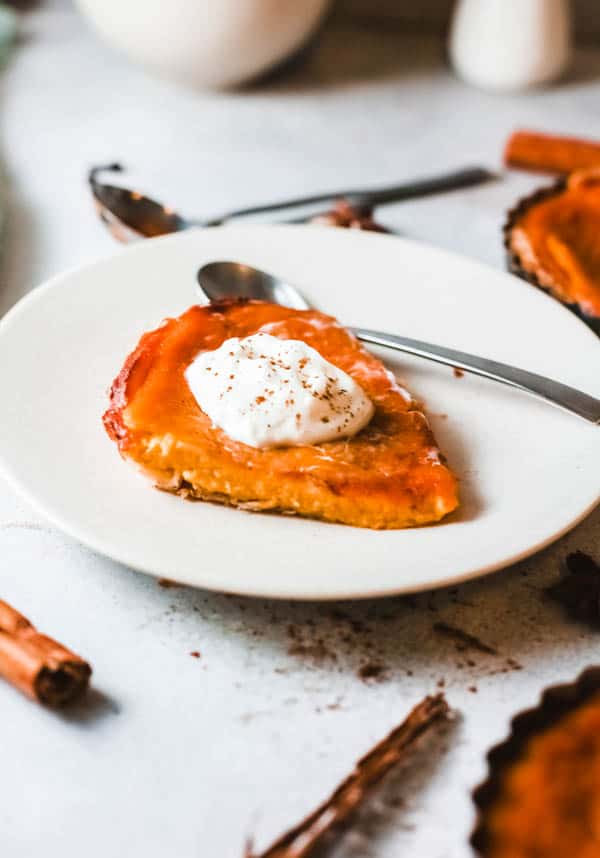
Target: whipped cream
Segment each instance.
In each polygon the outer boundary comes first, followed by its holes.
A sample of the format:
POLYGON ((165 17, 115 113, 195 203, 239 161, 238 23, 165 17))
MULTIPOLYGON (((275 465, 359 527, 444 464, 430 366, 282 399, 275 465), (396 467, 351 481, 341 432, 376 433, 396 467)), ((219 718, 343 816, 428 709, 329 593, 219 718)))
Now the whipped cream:
POLYGON ((187 382, 200 407, 213 423, 233 439, 257 448, 281 446, 313 445, 354 435, 368 423, 374 413, 374 406, 363 390, 350 376, 322 357, 315 349, 298 340, 284 340, 265 333, 260 333, 244 338, 229 338, 217 350, 201 352, 185 371, 187 382))

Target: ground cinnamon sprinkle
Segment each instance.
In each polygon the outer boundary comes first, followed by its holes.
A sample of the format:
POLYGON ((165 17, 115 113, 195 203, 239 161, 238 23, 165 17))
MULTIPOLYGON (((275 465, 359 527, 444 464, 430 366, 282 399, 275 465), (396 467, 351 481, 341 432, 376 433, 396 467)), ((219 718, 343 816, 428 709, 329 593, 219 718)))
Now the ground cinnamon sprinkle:
POLYGON ((365 682, 376 681, 381 681, 385 678, 386 670, 385 665, 379 662, 369 661, 361 666, 357 672, 358 677, 365 682))
POLYGON ((442 621, 438 621, 433 626, 433 630, 438 633, 454 641, 458 651, 475 650, 488 655, 498 655, 498 651, 475 636, 459 628, 442 621))
POLYGON ((475 636, 458 627, 449 624, 443 621, 437 621, 432 627, 433 631, 454 642, 456 652, 460 654, 460 658, 455 663, 458 669, 478 667, 478 663, 473 659, 476 653, 503 660, 500 664, 492 662, 486 657, 485 662, 485 675, 492 676, 522 670, 522 665, 515 659, 511 657, 505 657, 496 649, 475 636), (471 658, 469 654, 474 654, 471 658))
POLYGON ((312 661, 317 664, 321 664, 325 661, 336 661, 337 657, 335 653, 327 647, 323 639, 320 638, 308 643, 298 641, 290 645, 288 649, 288 654, 294 656, 298 656, 312 661))
POLYGON ((308 620, 304 623, 289 624, 286 630, 289 643, 287 654, 303 660, 312 666, 329 668, 334 664, 349 657, 355 664, 354 669, 357 677, 368 684, 388 681, 392 675, 392 671, 385 657, 385 653, 378 640, 373 634, 372 626, 336 607, 327 612, 332 622, 327 634, 323 636, 316 635, 314 622, 308 620))

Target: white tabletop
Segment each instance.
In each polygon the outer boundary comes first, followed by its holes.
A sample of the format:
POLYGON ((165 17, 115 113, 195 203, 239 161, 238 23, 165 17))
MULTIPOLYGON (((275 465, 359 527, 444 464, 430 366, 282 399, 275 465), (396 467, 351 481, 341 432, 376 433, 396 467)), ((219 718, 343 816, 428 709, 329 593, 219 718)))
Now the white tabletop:
MULTIPOLYGON (((403 718, 408 709, 443 680, 450 703, 462 714, 444 745, 420 759, 416 774, 396 779, 337 854, 467 858, 472 809, 469 793, 484 772, 484 751, 505 734, 510 714, 535 701, 544 685, 571 677, 598 658, 595 634, 564 619, 540 591, 557 576, 561 559, 574 548, 599 554, 600 510, 548 551, 514 568, 471 584, 414 598, 350 605, 322 606, 252 601, 184 589, 162 589, 157 582, 93 554, 51 529, 0 481, 0 593, 42 628, 91 659, 95 686, 87 702, 63 714, 48 713, 0 682, 0 850, 11 858, 46 856, 240 857, 248 834, 262 847, 326 795, 359 756, 403 718), (437 621, 459 626, 497 648, 498 656, 462 652, 432 629, 437 621), (364 682, 357 671, 370 660, 386 667, 379 681, 364 682), (506 669, 511 658, 524 669, 506 669)), ((10 225, 5 241, 0 313, 49 275, 111 252, 115 246, 94 215, 84 178, 88 166, 117 158, 136 169, 148 187, 191 213, 210 214, 236 205, 348 184, 387 183, 473 163, 498 166, 502 143, 511 129, 523 125, 600 137, 600 54, 580 53, 573 77, 555 88, 520 96, 494 96, 466 88, 445 70, 441 45, 426 39, 407 40, 395 32, 327 30, 307 61, 261 87, 230 94, 197 94, 148 77, 98 41, 69 7, 55 0, 27 16, 25 37, 2 78, 3 154, 10 192, 10 225)), ((513 173, 493 185, 384 209, 379 219, 407 235, 458 250, 499 267, 503 263, 499 229, 506 207, 541 180, 513 173)))

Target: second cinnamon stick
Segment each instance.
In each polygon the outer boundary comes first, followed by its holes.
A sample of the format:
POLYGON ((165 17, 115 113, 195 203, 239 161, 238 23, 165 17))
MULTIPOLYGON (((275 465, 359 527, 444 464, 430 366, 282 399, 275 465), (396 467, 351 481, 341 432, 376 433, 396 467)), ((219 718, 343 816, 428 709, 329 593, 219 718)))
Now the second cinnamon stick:
POLYGON ((545 172, 566 175, 576 170, 600 167, 600 142, 567 136, 549 134, 525 130, 517 130, 509 138, 505 148, 504 159, 506 166, 517 167, 538 172, 545 172))
POLYGON ((60 706, 73 700, 83 694, 89 683, 91 668, 86 661, 53 639, 38 632, 28 619, 4 601, 0 600, 0 675, 29 697, 49 706, 60 706))
POLYGON ((278 838, 267 850, 259 854, 253 853, 251 847, 247 848, 245 858, 307 858, 312 857, 328 835, 334 831, 340 832, 345 828, 355 812, 376 785, 402 760, 418 739, 436 723, 449 715, 449 708, 443 694, 424 698, 410 713, 407 718, 357 763, 354 770, 322 804, 301 822, 278 838))

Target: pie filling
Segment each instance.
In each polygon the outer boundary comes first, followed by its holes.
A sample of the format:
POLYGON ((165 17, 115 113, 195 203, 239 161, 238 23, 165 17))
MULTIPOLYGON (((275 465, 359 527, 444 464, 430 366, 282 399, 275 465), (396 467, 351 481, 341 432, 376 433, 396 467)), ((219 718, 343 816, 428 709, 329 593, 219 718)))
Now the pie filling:
MULTIPOLYGON (((425 416, 407 391, 401 387, 379 359, 365 350, 336 320, 316 311, 301 311, 262 302, 232 301, 191 308, 179 318, 166 320, 159 328, 144 335, 112 386, 104 423, 110 437, 118 444, 121 455, 147 474, 157 486, 188 497, 216 501, 248 509, 278 511, 370 528, 396 528, 438 521, 458 506, 457 481, 440 454, 425 416), (324 431, 334 422, 334 436, 297 437, 287 445, 252 443, 271 421, 263 419, 269 410, 252 387, 259 424, 246 423, 246 441, 233 437, 237 430, 224 431, 225 418, 200 407, 204 396, 194 366, 207 374, 206 363, 227 340, 236 339, 234 354, 241 341, 264 333, 281 341, 282 356, 291 340, 309 347, 318 372, 282 369, 267 381, 290 379, 307 398, 308 411, 282 408, 281 390, 274 391, 280 402, 271 414, 283 415, 284 432, 294 429, 297 412, 301 414, 301 424, 324 431), (351 412, 361 420, 349 432, 345 422, 351 412), (317 389, 326 401, 311 397, 317 389), (333 410, 326 398, 333 394, 333 410)), ((247 394, 233 399, 233 417, 252 402, 247 394)), ((212 406, 219 401, 224 386, 212 390, 212 406)))
POLYGON ((528 742, 520 759, 509 767, 501 781, 501 794, 488 812, 487 821, 489 846, 485 851, 485 858, 587 858, 600 855, 600 695, 596 695, 561 719, 556 724, 534 736, 528 742))
POLYGON ((564 189, 542 196, 538 201, 532 200, 530 205, 524 204, 521 212, 516 215, 508 234, 508 247, 525 273, 533 276, 537 283, 565 303, 578 306, 583 314, 593 319, 600 319, 600 171, 583 171, 572 175, 564 189))

